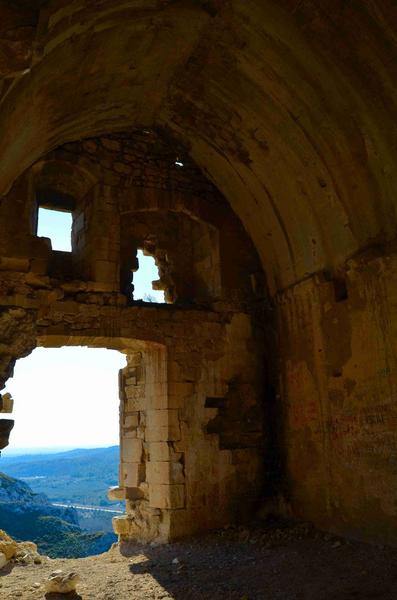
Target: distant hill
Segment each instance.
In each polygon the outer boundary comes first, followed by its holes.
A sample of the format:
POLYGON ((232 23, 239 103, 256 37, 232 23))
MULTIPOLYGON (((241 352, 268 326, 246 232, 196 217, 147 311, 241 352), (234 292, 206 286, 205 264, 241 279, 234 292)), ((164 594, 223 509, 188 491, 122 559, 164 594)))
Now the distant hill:
POLYGON ((29 504, 37 506, 49 505, 50 503, 47 497, 43 494, 34 493, 28 485, 22 481, 19 481, 5 474, 0 472, 0 503, 19 504, 17 503, 29 504))
POLYGON ((65 452, 74 449, 74 447, 24 447, 11 447, 7 446, 2 452, 2 456, 10 457, 15 456, 45 454, 51 454, 65 452))
POLYGON ((106 496, 108 488, 118 483, 119 446, 113 446, 108 448, 78 449, 55 453, 6 456, 0 457, 0 470, 15 478, 22 479, 30 485, 34 492, 46 494, 52 502, 80 504, 88 506, 108 506, 116 508, 115 504, 108 501, 106 496))
POLYGON ((114 478, 114 470, 116 465, 116 473, 119 459, 119 446, 112 446, 107 448, 83 449, 75 449, 59 453, 37 454, 10 456, 2 456, 0 459, 0 464, 2 468, 14 476, 48 476, 62 472, 64 475, 71 474, 76 477, 91 475, 98 475, 103 474, 105 469, 105 475, 110 476, 114 478))

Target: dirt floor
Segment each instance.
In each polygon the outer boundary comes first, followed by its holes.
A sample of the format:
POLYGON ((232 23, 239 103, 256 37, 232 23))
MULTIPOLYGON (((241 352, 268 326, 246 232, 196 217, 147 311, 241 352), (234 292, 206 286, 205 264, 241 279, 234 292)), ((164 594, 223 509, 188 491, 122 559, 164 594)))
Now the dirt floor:
POLYGON ((131 557, 122 556, 118 547, 103 555, 81 559, 44 559, 41 565, 32 564, 24 566, 11 563, 0 572, 0 599, 8 599, 87 600, 304 600, 397 600, 397 549, 367 545, 329 536, 303 524, 291 526, 278 524, 249 530, 244 528, 223 530, 204 537, 160 547, 148 546, 130 547, 131 557), (50 573, 58 569, 78 572, 81 578, 77 595, 44 595, 44 582, 50 573))

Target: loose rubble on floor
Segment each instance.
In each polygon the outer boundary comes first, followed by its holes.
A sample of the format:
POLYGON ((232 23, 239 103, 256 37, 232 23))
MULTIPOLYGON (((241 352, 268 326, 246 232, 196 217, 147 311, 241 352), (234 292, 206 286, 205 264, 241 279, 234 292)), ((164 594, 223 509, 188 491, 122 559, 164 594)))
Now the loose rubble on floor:
POLYGON ((167 545, 155 544, 128 546, 129 554, 123 555, 123 549, 115 545, 108 553, 81 559, 53 559, 38 556, 33 543, 17 544, 1 531, 1 548, 9 557, 7 565, 0 570, 0 600, 67 600, 395 600, 397 585, 397 549, 360 543, 331 535, 317 530, 309 524, 274 521, 249 527, 227 527, 207 535, 167 545))
POLYGON ((17 542, 10 537, 7 533, 0 529, 0 569, 4 568, 10 561, 15 564, 19 565, 36 564, 42 564, 42 558, 38 552, 37 545, 32 542, 27 541, 21 542, 17 542))

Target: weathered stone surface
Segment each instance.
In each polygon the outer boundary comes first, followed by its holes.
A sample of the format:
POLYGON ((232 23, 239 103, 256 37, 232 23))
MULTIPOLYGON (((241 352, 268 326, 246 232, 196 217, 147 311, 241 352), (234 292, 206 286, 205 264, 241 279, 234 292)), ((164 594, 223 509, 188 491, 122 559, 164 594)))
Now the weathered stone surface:
POLYGON ((9 437, 10 433, 14 426, 14 421, 9 419, 0 419, 0 449, 4 448, 8 445, 9 441, 9 437))
POLYGON ((109 500, 119 501, 125 499, 126 495, 125 489, 120 487, 113 487, 108 490, 108 491, 107 495, 109 500))
POLYGON ((7 394, 0 395, 0 413, 12 413, 13 409, 13 405, 14 403, 13 399, 9 393, 5 393, 7 394))
POLYGON ((395 491, 396 436, 395 431, 395 307, 397 198, 395 2, 294 0, 173 2, 99 2, 54 0, 50 3, 2 2, 0 16, 0 389, 11 374, 16 359, 26 355, 35 347, 79 343, 120 349, 128 353, 127 368, 120 374, 121 449, 120 486, 131 490, 121 538, 164 539, 248 517, 260 494, 284 499, 285 507, 325 528, 369 539, 397 541, 395 491), (73 253, 66 257, 52 251, 50 241, 35 237, 37 201, 73 210, 73 253), (155 285, 174 306, 134 306, 132 274, 137 268, 137 248, 155 257, 160 275, 155 285))
POLYGON ((129 8, 109 0, 99 7, 77 1, 72 15, 65 17, 63 3, 59 0, 47 11, 36 40, 35 68, 22 77, 3 100, 2 121, 2 194, 24 168, 67 140, 85 138, 98 132, 122 130, 134 123, 162 122, 186 143, 201 166, 230 200, 256 243, 274 283, 285 285, 345 258, 382 232, 393 238, 393 195, 386 192, 395 189, 394 169, 395 151, 393 145, 396 109, 392 85, 396 52, 393 40, 394 2, 387 0, 376 11, 369 0, 348 7, 326 0, 320 7, 314 2, 225 2, 215 17, 196 3, 182 5, 136 2, 129 8), (78 90, 67 77, 55 80, 47 75, 62 63, 67 73, 80 72, 78 90), (134 57, 134 69, 128 70, 127 46, 134 57), (372 198, 381 197, 377 219, 372 198), (113 49, 104 56, 98 56, 98 46, 113 49), (295 219, 290 216, 291 197, 295 199, 295 219), (96 67, 101 84, 90 76, 96 67), (174 38, 182 42, 167 52, 174 38), (31 125, 27 132, 21 113, 31 125), (149 43, 155 27, 156 43, 149 43))
POLYGON ((149 485, 149 503, 152 508, 169 509, 182 509, 185 505, 185 489, 183 485, 165 484, 154 483, 149 485))
POLYGON ((0 552, 5 555, 7 561, 14 557, 18 549, 18 545, 11 537, 7 535, 4 531, 0 530, 0 552))
POLYGON ((284 385, 287 406, 286 441, 288 445, 288 473, 291 483, 293 510, 303 516, 310 514, 321 527, 352 533, 359 532, 363 537, 394 542, 395 536, 393 523, 395 518, 394 489, 397 484, 394 466, 397 444, 397 435, 395 427, 396 411, 394 396, 396 366, 395 361, 394 317, 390 317, 390 308, 395 299, 394 283, 397 271, 397 256, 351 260, 346 276, 347 297, 341 301, 336 300, 334 284, 319 278, 308 280, 279 298, 280 320, 283 324, 282 347, 285 356, 284 385))
POLYGON ((57 570, 50 574, 50 575, 45 583, 45 589, 47 593, 64 594, 68 594, 76 591, 77 586, 80 580, 80 576, 76 572, 71 572, 66 574, 61 570, 57 570))

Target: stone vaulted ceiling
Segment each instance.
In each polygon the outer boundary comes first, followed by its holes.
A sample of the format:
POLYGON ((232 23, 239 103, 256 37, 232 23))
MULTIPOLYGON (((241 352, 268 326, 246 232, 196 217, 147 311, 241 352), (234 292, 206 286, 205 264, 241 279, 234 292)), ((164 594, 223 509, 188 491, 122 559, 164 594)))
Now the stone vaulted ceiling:
POLYGON ((8 190, 18 175, 51 149, 72 140, 133 127, 162 127, 186 146, 194 160, 225 195, 255 243, 267 273, 271 290, 281 289, 319 270, 339 268, 347 258, 366 247, 391 241, 395 237, 397 193, 397 48, 397 5, 395 0, 86 0, 50 0, 42 3, 0 0, 0 195, 8 190))

